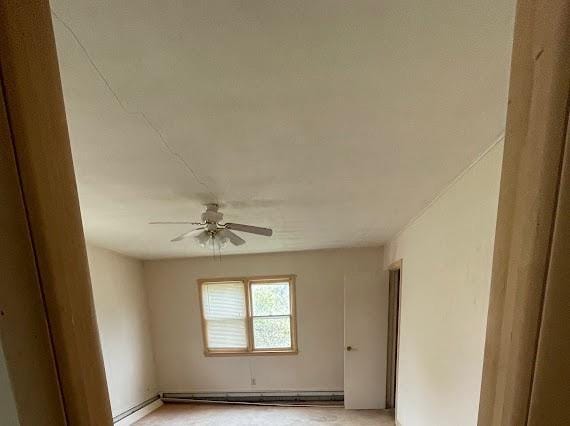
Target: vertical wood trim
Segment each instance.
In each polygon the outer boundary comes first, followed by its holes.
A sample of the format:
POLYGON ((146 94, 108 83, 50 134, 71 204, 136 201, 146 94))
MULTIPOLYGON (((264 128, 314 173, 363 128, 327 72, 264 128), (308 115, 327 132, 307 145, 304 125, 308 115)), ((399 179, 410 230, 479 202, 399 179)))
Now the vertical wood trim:
POLYGON ((254 348, 253 322, 252 313, 251 285, 251 281, 247 280, 244 280, 246 303, 246 310, 247 322, 246 324, 247 330, 246 330, 248 342, 248 352, 253 352, 254 348))
POLYGON ((570 85, 570 3, 566 0, 519 0, 517 7, 502 175, 497 224, 478 424, 482 426, 526 425, 547 272, 568 112, 568 96, 570 85))
POLYGON ((206 356, 208 352, 208 339, 206 323, 204 312, 203 303, 203 288, 204 282, 198 281, 197 284, 200 313, 201 325, 202 336, 203 346, 203 352, 206 356))
POLYGON ((565 157, 563 165, 551 256, 548 274, 538 348, 530 406, 528 426, 554 425, 570 425, 570 364, 569 360, 570 350, 570 187, 570 131, 566 140, 565 157))
POLYGON ((297 314, 296 291, 296 275, 291 275, 290 280, 290 293, 291 315, 291 329, 292 349, 294 352, 298 352, 298 337, 297 314))
POLYGON ((398 388, 397 384, 400 358, 398 353, 400 346, 401 315, 402 297, 402 285, 403 287, 402 277, 403 259, 398 259, 389 265, 387 269, 390 273, 398 271, 398 283, 397 306, 396 305, 397 313, 397 319, 396 328, 397 332, 395 345, 396 345, 395 374, 394 410, 396 424, 399 424, 397 416, 398 414, 398 388))
POLYGON ((0 286, 0 338, 12 386, 19 419, 22 425, 62 425, 66 424, 57 371, 47 321, 47 315, 39 281, 36 271, 36 263, 29 233, 28 225, 5 107, 3 94, 0 89, 0 192, 2 199, 0 207, 0 269, 2 276, 0 286))
POLYGON ((111 413, 93 303, 89 272, 69 141, 49 5, 48 0, 2 0, 0 4, 0 66, 6 106, 28 219, 41 287, 44 295, 66 415, 70 424, 99 426, 112 424, 111 413))
POLYGON ((387 356, 386 383, 386 408, 393 408, 394 402, 394 382, 395 360, 395 316, 396 312, 395 307, 395 277, 396 271, 389 271, 389 287, 388 310, 388 333, 387 356))
MULTIPOLYGON (((387 368, 386 379, 386 408, 395 408, 396 402, 397 366, 398 361, 400 306, 400 302, 401 270, 393 268, 389 270, 389 289, 388 322, 387 368)), ((402 266, 400 261, 398 267, 402 266)))

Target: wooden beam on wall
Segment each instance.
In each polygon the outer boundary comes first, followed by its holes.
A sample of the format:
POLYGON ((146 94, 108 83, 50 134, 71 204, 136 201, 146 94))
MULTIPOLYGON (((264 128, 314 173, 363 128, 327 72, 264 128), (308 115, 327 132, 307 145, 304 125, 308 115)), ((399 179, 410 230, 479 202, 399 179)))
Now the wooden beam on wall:
POLYGON ((527 425, 537 349, 556 213, 567 124, 570 83, 570 3, 566 0, 519 0, 517 7, 505 141, 491 287, 484 363, 478 425, 483 426, 527 425))
POLYGON ((1 0, 0 5, 0 69, 4 99, 13 149, 17 165, 39 280, 44 298, 67 424, 101 426, 112 424, 110 407, 95 315, 84 239, 69 140, 49 4, 48 0, 1 0))

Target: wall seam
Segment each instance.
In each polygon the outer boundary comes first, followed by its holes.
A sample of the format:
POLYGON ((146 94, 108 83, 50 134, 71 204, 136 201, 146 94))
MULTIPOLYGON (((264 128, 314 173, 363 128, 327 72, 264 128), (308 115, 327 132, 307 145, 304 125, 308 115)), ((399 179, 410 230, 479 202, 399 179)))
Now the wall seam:
POLYGON ((425 215, 427 211, 445 195, 472 169, 480 162, 500 143, 504 141, 506 132, 502 131, 498 138, 480 154, 464 169, 454 178, 425 206, 397 232, 385 241, 384 245, 386 246, 391 242, 395 240, 421 218, 425 215))

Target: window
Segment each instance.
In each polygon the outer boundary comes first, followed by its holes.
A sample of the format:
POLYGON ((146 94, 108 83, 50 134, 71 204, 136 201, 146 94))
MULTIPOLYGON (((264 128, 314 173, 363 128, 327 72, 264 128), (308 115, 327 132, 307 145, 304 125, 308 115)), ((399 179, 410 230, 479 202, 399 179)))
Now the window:
POLYGON ((266 354, 288 354, 297 353, 294 276, 279 276, 277 277, 259 277, 220 279, 208 279, 198 280, 202 319, 202 327, 205 351, 205 355, 266 354))

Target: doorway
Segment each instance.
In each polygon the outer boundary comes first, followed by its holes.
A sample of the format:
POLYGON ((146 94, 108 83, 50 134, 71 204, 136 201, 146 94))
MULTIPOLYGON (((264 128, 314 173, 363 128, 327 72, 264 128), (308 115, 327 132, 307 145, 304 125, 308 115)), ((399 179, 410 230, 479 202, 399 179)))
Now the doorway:
POLYGON ((388 311, 388 331, 386 383, 386 409, 395 409, 396 401, 397 373, 399 338, 400 310, 401 280, 401 261, 389 269, 389 288, 388 311))

